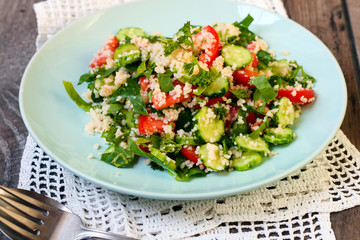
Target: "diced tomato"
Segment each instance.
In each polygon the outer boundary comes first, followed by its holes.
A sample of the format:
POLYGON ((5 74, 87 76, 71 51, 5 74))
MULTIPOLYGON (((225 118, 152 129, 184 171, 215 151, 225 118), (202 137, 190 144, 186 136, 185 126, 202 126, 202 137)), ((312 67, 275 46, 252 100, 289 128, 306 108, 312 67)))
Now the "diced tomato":
POLYGON ((196 148, 194 146, 190 145, 183 145, 181 150, 180 151, 182 155, 192 162, 196 164, 199 160, 199 156, 196 152, 196 148))
POLYGON ((253 52, 257 50, 256 49, 258 46, 256 42, 255 41, 251 41, 251 43, 250 41, 246 47, 249 51, 253 52))
POLYGON ((297 90, 293 87, 289 87, 285 88, 281 88, 278 90, 278 94, 277 96, 278 98, 283 97, 287 97, 291 102, 295 103, 304 104, 312 102, 315 100, 315 93, 313 89, 310 89, 302 88, 298 90, 297 90))
POLYGON ((218 55, 219 49, 219 37, 217 33, 210 25, 203 27, 200 32, 194 35, 193 34, 194 41, 194 45, 201 47, 199 48, 205 52, 199 56, 199 60, 209 65, 213 62, 218 55))
POLYGON ((106 47, 107 45, 108 49, 114 52, 118 46, 119 44, 119 42, 116 36, 112 35, 107 39, 106 43, 106 47))
POLYGON ((251 67, 255 67, 258 66, 259 62, 259 61, 255 53, 254 52, 250 52, 252 53, 252 62, 250 64, 251 67))
POLYGON ((206 106, 210 106, 215 105, 215 104, 224 102, 224 101, 223 97, 227 98, 231 96, 232 92, 231 94, 231 91, 228 91, 224 96, 219 98, 215 98, 209 99, 206 105, 206 106))
POLYGON ((143 144, 138 144, 138 147, 142 150, 147 153, 151 153, 150 152, 149 148, 142 145, 143 144))
POLYGON ((226 117, 225 118, 225 131, 228 132, 229 132, 232 125, 237 118, 237 116, 239 108, 238 106, 230 106, 230 109, 226 117))
POLYGON ((259 121, 257 121, 250 126, 250 128, 252 132, 257 130, 259 126, 263 123, 263 120, 259 121))
POLYGON ((246 114, 246 118, 247 124, 251 124, 255 123, 257 117, 255 113, 254 112, 250 112, 246 114))
POLYGON ((106 41, 104 45, 95 55, 89 66, 91 68, 97 67, 101 67, 102 65, 106 64, 107 59, 112 59, 114 54, 115 49, 118 47, 119 43, 118 39, 114 35, 110 35, 106 41))
POLYGON ((149 89, 150 81, 144 76, 139 79, 139 83, 141 88, 141 90, 146 91, 150 90, 149 89))
MULTIPOLYGON (((184 101, 191 98, 193 94, 192 92, 185 95, 182 93, 181 92, 180 96, 174 97, 177 95, 171 95, 170 93, 166 93, 160 92, 159 95, 154 94, 152 97, 153 104, 155 109, 162 109, 184 101), (162 98, 162 97, 160 96, 164 96, 165 100, 164 102, 162 98)), ((179 84, 182 88, 183 89, 185 85, 179 81, 177 80, 173 82, 175 88, 179 84)))
POLYGON ((250 41, 246 47, 249 51, 254 53, 256 54, 260 49, 261 51, 261 48, 259 44, 255 41, 251 41, 251 43, 250 41))
POLYGON ((175 122, 165 123, 161 120, 158 120, 153 118, 149 116, 141 115, 139 121, 138 125, 139 133, 142 134, 148 134, 150 135, 156 133, 160 133, 164 132, 164 126, 172 124, 173 129, 175 126, 175 122))
POLYGON ((234 79, 234 81, 238 84, 249 87, 256 87, 253 85, 249 84, 249 80, 250 81, 252 77, 255 77, 259 75, 254 71, 251 71, 244 68, 242 69, 241 69, 234 71, 233 75, 234 79))

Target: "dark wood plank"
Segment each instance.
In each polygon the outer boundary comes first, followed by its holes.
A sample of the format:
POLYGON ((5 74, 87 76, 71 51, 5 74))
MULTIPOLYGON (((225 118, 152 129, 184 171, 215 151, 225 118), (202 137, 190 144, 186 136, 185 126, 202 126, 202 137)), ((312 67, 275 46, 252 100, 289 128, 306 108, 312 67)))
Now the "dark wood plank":
MULTIPOLYGON (((353 38, 355 51, 357 56, 357 64, 358 66, 357 71, 360 76, 360 28, 358 24, 359 24, 360 10, 360 1, 358 0, 346 0, 345 2, 344 0, 345 7, 347 10, 347 15, 350 22, 351 30, 351 37, 353 38)), ((358 88, 360 85, 360 78, 358 78, 358 88)))
MULTIPOLYGON (((25 127, 21 118, 18 103, 18 95, 19 87, 22 75, 28 62, 36 50, 35 45, 35 41, 37 33, 37 28, 35 16, 32 6, 34 2, 38 2, 40 0, 19 0, 15 1, 0 1, 0 73, 0 167, 0 184, 15 187, 17 186, 21 159, 25 145, 26 139, 28 132, 25 127)), ((0 240, 8 239, 0 232, 0 240)))
MULTIPOLYGON (((351 32, 356 28, 357 30, 353 31, 355 37, 359 37, 359 29, 357 25, 356 13, 360 12, 358 0, 348 0, 346 5, 340 0, 329 1, 325 0, 304 0, 300 2, 293 0, 284 0, 285 6, 288 12, 289 17, 301 24, 320 38, 328 47, 332 52, 340 64, 346 80, 348 91, 348 105, 343 123, 341 128, 345 134, 356 147, 360 150, 360 140, 359 136, 360 122, 360 108, 358 87, 357 83, 359 79, 357 56, 352 39, 351 32), (353 28, 349 25, 347 12, 350 11, 353 24, 353 28)), ((331 221, 334 232, 337 239, 352 240, 356 240, 360 239, 360 229, 358 225, 360 221, 360 206, 337 213, 331 214, 331 221)))

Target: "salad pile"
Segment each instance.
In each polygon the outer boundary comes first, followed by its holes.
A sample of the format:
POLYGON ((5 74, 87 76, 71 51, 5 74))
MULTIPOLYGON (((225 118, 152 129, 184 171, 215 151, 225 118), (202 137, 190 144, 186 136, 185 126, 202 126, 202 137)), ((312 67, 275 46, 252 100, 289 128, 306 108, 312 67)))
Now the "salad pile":
POLYGON ((296 62, 285 59, 276 60, 274 53, 262 38, 248 29, 253 19, 249 14, 242 22, 226 23, 217 23, 212 26, 194 26, 188 22, 171 38, 162 36, 158 33, 148 34, 141 28, 121 28, 116 35, 109 35, 104 45, 95 55, 89 66, 89 71, 81 76, 78 84, 87 84, 88 90, 83 95, 85 100, 77 93, 70 82, 62 81, 71 99, 81 108, 87 111, 91 118, 85 129, 90 134, 99 133, 109 146, 101 155, 101 160, 118 167, 130 167, 135 161, 137 155, 145 157, 145 162, 154 169, 165 170, 179 181, 186 181, 194 175, 200 176, 213 172, 251 169, 277 152, 271 151, 271 145, 288 144, 294 140, 295 134, 291 127, 300 114, 302 105, 315 101, 313 86, 315 79, 304 72, 303 67, 296 62))

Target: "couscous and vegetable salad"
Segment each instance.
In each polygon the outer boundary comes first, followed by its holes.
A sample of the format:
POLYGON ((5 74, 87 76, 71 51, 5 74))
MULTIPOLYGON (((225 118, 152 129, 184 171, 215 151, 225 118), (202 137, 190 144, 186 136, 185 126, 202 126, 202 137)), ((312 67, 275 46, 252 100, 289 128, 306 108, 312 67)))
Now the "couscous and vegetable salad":
POLYGON ((211 26, 197 26, 187 22, 170 38, 157 33, 148 34, 143 29, 135 27, 121 28, 116 35, 109 35, 104 45, 95 55, 89 66, 89 71, 81 76, 78 84, 87 84, 88 90, 83 95, 85 100, 77 93, 70 82, 64 81, 64 85, 71 99, 81 108, 87 111, 92 120, 84 127, 89 134, 100 134, 109 146, 101 155, 101 160, 118 167, 130 167, 134 162, 137 155, 145 157, 144 161, 154 169, 165 170, 179 181, 185 181, 194 176, 201 176, 212 172, 229 171, 244 171, 259 165, 264 159, 278 153, 271 150, 273 145, 289 144, 297 137, 291 127, 301 113, 301 106, 315 101, 313 86, 315 79, 304 71, 303 67, 295 61, 284 59, 276 59, 274 51, 269 48, 265 40, 248 29, 253 19, 250 14, 240 22, 228 23, 216 23, 211 26))

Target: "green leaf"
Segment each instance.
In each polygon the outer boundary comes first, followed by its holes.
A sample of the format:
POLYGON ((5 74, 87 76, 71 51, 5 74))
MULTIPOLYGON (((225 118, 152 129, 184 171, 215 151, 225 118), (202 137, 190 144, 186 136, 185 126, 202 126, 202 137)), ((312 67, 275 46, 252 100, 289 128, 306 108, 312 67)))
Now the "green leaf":
POLYGON ((135 154, 149 159, 153 161, 157 164, 162 167, 169 172, 169 174, 176 178, 177 176, 177 175, 176 171, 159 159, 152 155, 141 150, 137 145, 132 139, 129 139, 129 149, 135 154))
POLYGON ((173 74, 170 69, 167 69, 165 73, 163 74, 158 74, 158 79, 161 90, 163 92, 167 93, 174 89, 173 83, 171 77, 173 74))
POLYGON ((143 74, 146 70, 147 69, 146 64, 147 60, 143 61, 142 61, 138 67, 136 71, 136 77, 138 77, 143 74))
POLYGON ((182 169, 177 171, 177 176, 175 177, 177 181, 188 181, 191 177, 198 176, 205 176, 206 174, 205 172, 198 167, 194 167, 189 169, 189 168, 186 167, 182 169))
POLYGON ((250 97, 250 96, 249 92, 244 89, 236 89, 232 90, 229 90, 239 99, 246 99, 250 97))
POLYGON ((187 47, 191 47, 191 49, 194 49, 193 45, 193 41, 192 37, 190 21, 187 21, 182 28, 180 28, 176 35, 179 36, 176 41, 172 41, 165 45, 164 49, 165 53, 165 57, 166 56, 170 55, 173 51, 179 48, 185 49, 180 45, 184 44, 186 48, 187 47))
POLYGON ((270 122, 268 117, 266 116, 265 115, 264 121, 259 127, 258 129, 251 133, 249 135, 250 138, 255 139, 259 137, 262 131, 269 127, 269 122, 270 122))
POLYGON ((253 95, 253 98, 254 102, 258 102, 260 100, 262 103, 262 105, 256 109, 260 112, 263 113, 265 109, 266 104, 265 103, 266 101, 258 89, 256 89, 253 95))
POLYGON ((79 94, 76 91, 71 82, 65 81, 63 79, 63 84, 70 98, 82 109, 86 111, 90 111, 90 108, 92 108, 92 105, 81 98, 79 94))
POLYGON ((249 83, 250 84, 254 85, 261 94, 266 102, 268 103, 274 99, 277 95, 277 93, 275 92, 265 76, 264 75, 260 75, 250 80, 249 83))
POLYGON ((181 145, 175 142, 170 138, 168 134, 161 138, 160 144, 160 148, 159 148, 162 152, 171 153, 177 154, 181 149, 181 145))
POLYGON ((115 103, 117 98, 120 96, 124 98, 126 98, 130 100, 134 108, 134 112, 135 114, 148 115, 146 107, 141 96, 140 91, 141 88, 137 78, 128 78, 125 84, 115 92, 111 98, 108 103, 115 103))
POLYGON ((79 81, 77 85, 81 85, 84 82, 91 82, 95 80, 96 78, 97 77, 93 74, 89 73, 84 73, 86 74, 81 75, 79 81))
POLYGON ((117 167, 125 167, 127 166, 134 161, 134 154, 132 151, 124 149, 116 144, 113 144, 107 149, 105 151, 101 156, 101 160, 117 167))
POLYGON ((186 108, 180 112, 178 116, 178 119, 176 123, 176 127, 175 129, 176 131, 182 129, 186 132, 192 131, 191 130, 193 126, 193 118, 192 111, 188 108, 186 108))
POLYGON ((117 103, 114 103, 110 104, 110 105, 107 111, 107 114, 115 114, 124 108, 123 105, 124 104, 117 103))
POLYGON ((254 19, 249 13, 239 24, 244 27, 247 28, 250 26, 254 19))
POLYGON ((257 56, 259 63, 259 68, 261 69, 265 69, 267 68, 269 63, 273 61, 275 61, 269 52, 263 50, 259 50, 256 55, 257 55, 257 56))
POLYGON ((240 32, 239 38, 235 38, 237 39, 233 42, 235 45, 239 45, 245 47, 246 47, 249 42, 254 41, 257 35, 248 29, 253 20, 253 19, 249 13, 241 22, 236 22, 232 24, 237 27, 238 27, 241 33, 240 32))

